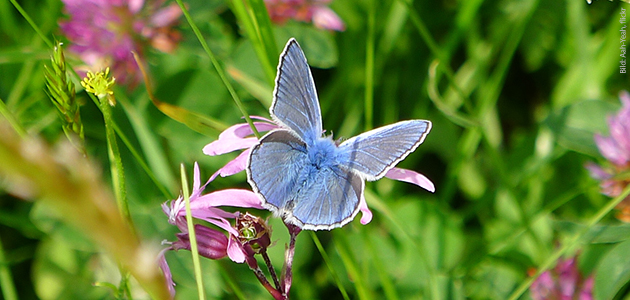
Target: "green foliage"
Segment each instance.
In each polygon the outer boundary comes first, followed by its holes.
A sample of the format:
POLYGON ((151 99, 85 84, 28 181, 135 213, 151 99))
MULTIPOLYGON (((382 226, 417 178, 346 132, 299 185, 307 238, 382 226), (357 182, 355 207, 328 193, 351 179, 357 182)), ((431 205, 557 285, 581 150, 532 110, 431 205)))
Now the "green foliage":
MULTIPOLYGON (((80 88, 80 80, 69 68, 82 65, 56 24, 64 15, 58 0, 15 2, 0 1, 0 127, 10 126, 25 140, 36 135, 53 144, 72 132, 82 137, 86 156, 100 165, 101 181, 109 187, 124 186, 130 219, 138 239, 160 250, 162 240, 174 241, 178 229, 169 224, 159 205, 179 194, 178 168, 182 162, 191 171, 194 160, 200 163, 203 182, 237 154, 207 157, 200 150, 228 126, 244 122, 243 116, 268 116, 279 52, 290 37, 296 37, 311 64, 327 134, 334 133, 335 139, 352 137, 365 129, 405 119, 431 119, 434 128, 422 145, 399 165, 422 173, 436 184, 434 195, 415 186, 387 179, 366 184, 366 199, 375 216, 369 225, 360 225, 358 218, 343 228, 298 236, 295 253, 291 299, 528 299, 532 275, 553 268, 558 257, 577 257, 583 276, 594 275, 594 299, 627 299, 630 280, 630 227, 615 218, 614 204, 622 200, 606 198, 583 165, 588 162, 605 163, 592 137, 596 134, 608 135, 606 118, 619 108, 618 92, 630 88, 628 75, 619 73, 620 10, 630 5, 619 1, 496 1, 335 0, 329 5, 347 25, 344 32, 327 31, 294 21, 274 25, 265 13, 263 0, 183 1, 190 18, 181 17, 177 30, 183 35, 173 54, 149 49, 142 54, 152 86, 115 86, 118 105, 107 109, 107 128, 100 109, 80 88), (64 54, 48 45, 52 36, 64 41, 64 54), (107 146, 113 144, 120 148, 110 159, 107 146)), ((0 286, 6 298, 25 299, 105 299, 128 296, 120 287, 126 273, 110 255, 117 241, 111 235, 108 248, 101 243, 108 227, 93 235, 84 231, 101 223, 79 216, 70 217, 44 194, 32 202, 19 199, 32 191, 3 171, 9 164, 0 167, 0 286)), ((203 275, 203 290, 208 299, 271 299, 247 266, 225 259, 214 261, 202 257, 198 265, 203 275)), ((179 299, 194 299, 199 293, 190 251, 167 252, 166 257, 172 270, 179 299)), ((258 216, 269 217, 273 245, 268 252, 279 273, 289 235, 281 221, 264 211, 250 210, 258 216)), ((206 191, 228 188, 249 188, 243 173, 213 181, 206 191)), ((148 298, 143 283, 131 278, 126 284, 136 299, 148 298)), ((67 172, 56 170, 49 182, 63 182, 67 172)), ((80 202, 87 212, 98 206, 80 202)), ((13 174, 38 174, 16 168, 13 174)), ((137 242, 128 236, 123 243, 128 246, 137 242)), ((15 161, 0 154, 1 163, 15 161)), ((61 184, 49 188, 69 191, 61 184)))

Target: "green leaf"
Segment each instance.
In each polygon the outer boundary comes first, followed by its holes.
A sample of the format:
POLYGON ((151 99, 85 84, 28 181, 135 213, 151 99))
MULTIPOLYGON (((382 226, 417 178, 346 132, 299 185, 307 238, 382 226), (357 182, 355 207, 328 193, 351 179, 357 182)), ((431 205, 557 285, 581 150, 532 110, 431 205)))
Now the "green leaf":
POLYGON ((266 107, 271 106, 272 100, 273 89, 267 85, 263 82, 245 72, 242 71, 237 68, 232 66, 229 66, 226 68, 229 75, 236 81, 253 96, 258 100, 266 107))
MULTIPOLYGON (((630 239, 630 224, 623 224, 621 225, 600 225, 591 227, 588 233, 586 233, 584 238, 592 243, 598 244, 601 243, 616 243, 625 241, 630 239)), ((554 224, 560 231, 574 233, 578 232, 584 228, 585 225, 567 221, 559 221, 554 224)))
POLYGON ((547 123, 557 137, 560 144, 566 148, 575 151, 595 156, 599 156, 594 140, 595 133, 607 133, 606 117, 614 113, 620 107, 619 104, 615 104, 599 100, 585 100, 565 107, 551 115, 548 119, 547 123))
POLYGON ((319 68, 331 68, 337 65, 338 61, 338 51, 331 32, 316 29, 310 25, 298 23, 288 23, 288 24, 275 30, 276 40, 283 45, 293 36, 298 42, 306 55, 309 65, 319 68))
POLYGON ((240 22, 248 38, 252 43, 263 70, 270 84, 275 77, 275 70, 273 66, 275 63, 275 57, 278 53, 273 44, 273 35, 271 35, 271 24, 265 7, 262 1, 258 0, 247 1, 236 0, 231 1, 232 7, 232 11, 240 22))
POLYGON ((592 242, 595 243, 613 243, 625 241, 630 239, 630 224, 625 224, 617 226, 597 226, 591 230, 596 234, 592 242))
POLYGON ((630 253, 630 240, 619 244, 606 255, 601 262, 595 273, 595 277, 594 294, 596 299, 612 299, 624 285, 630 281, 630 256, 627 254, 630 253))
POLYGON ((43 239, 39 244, 34 258, 32 274, 33 285, 38 298, 46 300, 61 299, 105 299, 110 291, 102 288, 96 288, 92 285, 95 280, 102 281, 114 281, 118 272, 114 263, 102 261, 104 257, 99 257, 93 254, 75 250, 66 242, 56 239, 43 239))
POLYGON ((40 230, 70 248, 83 251, 95 251, 95 246, 79 229, 61 221, 63 218, 51 208, 51 206, 44 202, 39 201, 34 203, 33 207, 30 214, 30 218, 35 226, 40 230))
POLYGON ((519 46, 521 51, 525 53, 524 58, 524 62, 527 69, 533 71, 541 69, 557 47, 559 38, 558 32, 561 28, 564 19, 566 14, 565 7, 565 3, 559 1, 555 1, 545 5, 538 6, 529 25, 529 30, 524 31, 523 41, 519 46))

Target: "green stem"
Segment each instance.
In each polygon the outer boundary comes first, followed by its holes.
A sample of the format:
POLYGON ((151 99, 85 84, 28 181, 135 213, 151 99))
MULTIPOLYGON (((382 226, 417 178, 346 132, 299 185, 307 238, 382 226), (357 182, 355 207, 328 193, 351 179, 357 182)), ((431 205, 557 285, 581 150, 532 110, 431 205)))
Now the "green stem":
POLYGON ((384 266, 383 259, 382 261, 383 254, 378 251, 375 246, 378 242, 371 233, 365 230, 362 230, 362 236, 364 244, 365 244, 369 254, 370 255, 377 274, 380 280, 382 288, 384 292, 386 299, 391 300, 398 300, 400 296, 398 296, 391 277, 388 273, 384 266))
POLYGON ((180 168, 181 172, 181 176, 183 195, 185 201, 187 226, 189 234, 189 239, 191 246, 192 257, 199 299, 204 300, 205 299, 202 276, 197 243, 192 216, 190 205, 190 201, 187 180, 185 174, 185 169, 183 163, 180 168))
POLYGON ((53 48, 54 46, 52 42, 43 34, 39 28, 35 23, 30 17, 16 1, 17 0, 9 0, 24 18, 31 26, 34 30, 48 46, 48 48, 53 48))
POLYGON ((437 43, 426 26, 422 21, 420 17, 413 7, 411 2, 407 0, 398 0, 406 7, 412 22, 427 45, 432 54, 442 62, 439 65, 451 84, 456 93, 460 96, 463 101, 464 106, 470 113, 472 110, 472 104, 470 100, 456 82, 453 71, 449 65, 449 58, 443 55, 437 43))
POLYGON ((26 130, 20 124, 1 98, 0 99, 0 115, 2 115, 9 123, 18 134, 22 137, 26 136, 27 134, 26 130))
POLYGON ((248 114, 245 109, 239 97, 236 93, 233 87, 229 81, 222 67, 217 60, 209 47, 206 42, 198 28, 192 19, 182 0, 176 0, 188 22, 200 43, 210 59, 218 74, 224 84, 228 90, 236 105, 252 129, 252 130, 257 138, 261 137, 248 114))
POLYGON ((139 153, 121 129, 117 125, 115 122, 112 122, 112 125, 118 136, 140 165, 146 173, 151 179, 157 187, 167 199, 171 199, 174 197, 169 190, 163 185, 157 179, 152 171, 139 153))
POLYGON ((310 234, 313 241, 321 255, 333 278, 339 290, 342 295, 343 299, 348 300, 350 299, 337 273, 333 267, 327 254, 317 236, 313 231, 309 231, 310 234))
MULTIPOLYGON (((217 261, 218 264, 219 262, 219 271, 222 277, 227 284, 231 289, 236 299, 243 300, 247 299, 247 298, 236 283, 235 282, 230 276, 226 269, 228 268, 225 264, 224 265, 225 261, 217 261)), ((232 263, 231 260, 230 263, 232 263)))
POLYGON ((117 145, 115 130, 112 119, 111 108, 107 99, 104 97, 99 100, 99 106, 103 114, 105 126, 107 143, 108 145, 108 151, 113 187, 118 207, 120 214, 132 230, 134 229, 128 206, 128 202, 126 196, 126 190, 123 166, 119 149, 117 145))
POLYGON ((359 299, 369 300, 373 298, 373 294, 365 282, 366 276, 360 272, 359 267, 352 254, 350 250, 346 235, 340 234, 334 234, 335 239, 334 246, 350 278, 353 278, 355 288, 359 299))
POLYGON ((119 93, 116 100, 121 104, 135 132, 144 155, 151 167, 145 170, 158 187, 162 190, 167 186, 176 182, 175 177, 169 167, 168 161, 162 147, 161 148, 144 115, 139 111, 137 107, 133 105, 125 95, 119 93))
POLYGON ((124 269, 121 265, 119 268, 121 274, 121 278, 120 283, 118 289, 118 294, 120 298, 120 299, 133 300, 133 296, 131 292, 129 281, 130 273, 124 270, 124 269))
POLYGON ((525 281, 513 292, 509 298, 509 300, 516 300, 530 287, 534 280, 538 278, 543 273, 551 268, 560 257, 570 249, 574 248, 591 228, 596 224, 630 194, 630 185, 628 185, 621 194, 609 201, 607 205, 601 208, 587 223, 580 231, 576 234, 562 247, 555 252, 543 263, 534 276, 532 276, 525 281))
MULTIPOLYGON (((105 97, 101 97, 99 103, 100 108, 103 114, 106 132, 106 136, 108 147, 108 154, 110 162, 110 167, 114 192, 120 214, 127 224, 131 231, 135 234, 135 229, 129 210, 126 194, 126 189, 124 173, 122 162, 119 149, 117 145, 115 129, 112 121, 111 108, 108 99, 105 97)), ((131 293, 129 289, 128 282, 129 272, 120 267, 121 279, 119 289, 122 294, 126 293, 131 298, 131 293)))
POLYGON ((365 98, 364 108, 365 122, 365 130, 370 130, 373 126, 373 113, 374 91, 374 73, 375 31, 375 27, 376 1, 372 0, 370 4, 368 20, 368 31, 366 45, 366 58, 365 98))
POLYGON ((277 60, 278 51, 276 47, 275 39, 273 33, 270 18, 263 0, 246 0, 246 7, 249 13, 247 15, 251 18, 252 28, 255 31, 249 35, 254 35, 252 41, 254 44, 258 44, 257 48, 261 49, 259 59, 266 75, 266 76, 272 85, 274 85, 276 72, 275 63, 277 60))
POLYGON ((6 259, 3 244, 0 238, 0 286, 2 290, 2 294, 4 299, 9 300, 18 300, 17 294, 11 272, 9 267, 9 263, 6 259))
POLYGON ((418 243, 409 233, 399 219, 395 218, 393 213, 385 203, 372 192, 369 190, 365 190, 365 196, 372 207, 378 211, 379 211, 389 220, 396 230, 394 231, 401 233, 402 237, 408 241, 417 251, 416 252, 420 258, 421 263, 425 266, 425 270, 420 269, 417 271, 426 273, 428 277, 427 299, 443 299, 439 297, 438 273, 436 274, 437 270, 432 267, 430 257, 429 259, 428 251, 423 243, 418 243))

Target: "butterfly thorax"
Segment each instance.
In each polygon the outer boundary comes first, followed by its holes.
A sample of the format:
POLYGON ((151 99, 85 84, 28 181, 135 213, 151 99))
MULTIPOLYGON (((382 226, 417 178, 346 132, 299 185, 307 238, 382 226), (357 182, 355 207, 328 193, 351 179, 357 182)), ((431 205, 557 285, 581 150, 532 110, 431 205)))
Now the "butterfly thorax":
POLYGON ((308 156, 312 166, 318 169, 329 167, 336 165, 337 160, 336 158, 338 154, 338 149, 333 140, 329 137, 323 137, 315 140, 308 148, 308 156))

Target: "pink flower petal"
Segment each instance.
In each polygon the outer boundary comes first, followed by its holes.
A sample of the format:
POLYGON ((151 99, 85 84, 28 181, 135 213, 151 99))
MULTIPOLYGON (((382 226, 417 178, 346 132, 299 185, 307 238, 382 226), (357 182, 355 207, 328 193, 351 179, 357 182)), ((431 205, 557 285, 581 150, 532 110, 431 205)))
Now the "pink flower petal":
POLYGON ((173 25, 182 14, 180 7, 175 3, 163 8, 162 8, 155 13, 151 16, 151 23, 156 27, 164 27, 168 26, 173 25))
POLYGON ((200 191, 200 173, 199 166, 197 162, 194 163, 193 183, 193 193, 196 191, 200 191))
POLYGON ((619 97, 622 102, 622 106, 623 104, 624 108, 626 108, 630 107, 630 93, 627 92, 629 91, 622 91, 619 93, 619 97))
MULTIPOLYGON (((203 149, 203 153, 212 156, 231 152, 237 150, 249 148, 257 143, 257 138, 253 137, 247 137, 253 135, 253 132, 249 124, 242 123, 230 127, 222 132, 217 140, 207 145, 203 149)), ((278 127, 276 124, 263 122, 254 122, 254 125, 259 132, 269 131, 278 127)), ((266 120, 264 118, 251 116, 252 118, 266 120)))
MULTIPOLYGON (((224 131, 219 135, 219 140, 224 139, 237 139, 244 138, 248 136, 252 136, 254 134, 249 124, 245 123, 234 125, 230 127, 224 131)), ((268 131, 276 128, 278 126, 272 123, 260 122, 254 122, 254 125, 258 131, 268 131)))
POLYGON ((175 284, 172 278, 172 274, 170 270, 170 268, 165 258, 165 252, 169 250, 171 250, 171 248, 166 248, 162 250, 161 250, 158 255, 158 264, 160 268, 163 271, 166 282, 170 295, 170 299, 174 299, 175 294, 175 290, 174 288, 175 284))
POLYGON ((313 8, 313 15, 312 17, 313 23, 316 27, 324 29, 331 30, 341 31, 345 30, 345 26, 343 22, 337 14, 331 9, 327 7, 323 6, 317 6, 313 8))
POLYGON ((597 146, 601 154, 610 161, 614 164, 618 165, 622 165, 626 163, 625 156, 623 153, 621 153, 619 145, 615 141, 615 140, 609 137, 604 137, 598 134, 596 134, 594 138, 597 146))
MULTIPOLYGON (((228 237, 223 233, 217 230, 209 228, 199 224, 194 225, 197 240, 198 250, 199 254, 207 258, 214 259, 219 259, 224 257, 227 255, 228 237)), ((191 251, 191 246, 189 233, 178 233, 176 235, 178 240, 173 243, 171 247, 175 250, 184 249, 191 251)))
POLYGON ((364 194, 365 183, 366 182, 362 181, 361 185, 361 195, 359 203, 359 211, 361 211, 362 215, 360 221, 362 225, 365 225, 371 222, 373 215, 368 206, 364 194))
POLYGON ((362 215, 360 221, 362 225, 365 225, 372 221, 373 216, 372 212, 370 210, 364 197, 362 195, 362 199, 360 200, 359 207, 360 212, 361 210, 362 215))
MULTIPOLYGON (((193 218, 201 219, 205 220, 214 219, 232 219, 237 216, 233 213, 227 212, 219 208, 215 207, 209 207, 205 205, 201 206, 196 203, 191 203, 191 213, 193 218)), ((185 217, 185 210, 181 210, 179 217, 185 217)))
POLYGON ((247 149, 238 156, 233 160, 227 163, 225 166, 218 170, 221 177, 231 176, 244 170, 247 166, 247 160, 251 149, 247 149))
POLYGON ((530 288, 531 295, 534 300, 540 300, 549 299, 554 289, 554 280, 550 272, 546 271, 539 276, 532 284, 530 288))
POLYGON ((235 240, 233 236, 230 236, 228 243, 227 253, 229 258, 233 261, 237 263, 243 263, 245 260, 245 254, 240 245, 238 241, 235 240))
POLYGON ((134 14, 135 14, 140 11, 140 10, 144 4, 144 0, 129 0, 128 5, 129 10, 134 14))
POLYGON ((435 190, 434 184, 425 176, 417 172, 410 170, 398 168, 392 168, 386 173, 385 177, 392 179, 406 182, 414 184, 419 186, 433 193, 435 190))
MULTIPOLYGON (((239 235, 239 232, 235 229, 232 226, 228 221, 222 218, 221 219, 209 218, 203 219, 205 218, 201 218, 199 219, 204 220, 210 223, 215 225, 220 228, 226 231, 231 235, 235 235, 235 236, 239 235)), ((234 214, 234 217, 236 217, 236 214, 234 214)))
POLYGON ((589 171, 591 177, 598 180, 603 180, 608 179, 612 177, 612 175, 607 172, 597 164, 590 162, 589 162, 585 164, 585 168, 589 171))
POLYGON ((219 155, 242 149, 250 148, 258 142, 257 138, 253 137, 249 138, 223 139, 216 140, 205 146, 202 150, 204 154, 211 156, 219 155))
MULTIPOLYGON (((196 209, 202 209, 211 207, 224 206, 240 207, 262 209, 260 198, 252 191, 243 189, 226 189, 217 191, 201 196, 195 201, 194 205, 196 209)), ((191 202, 191 209, 193 204, 191 202)))
POLYGON ((580 293, 579 300, 593 300, 593 294, 592 292, 594 284, 594 280, 593 276, 589 276, 584 282, 582 286, 582 289, 580 293))
POLYGON ((625 126, 627 122, 621 120, 621 118, 613 118, 609 123, 609 127, 610 137, 615 140, 616 144, 620 146, 619 147, 620 152, 624 154, 624 160, 626 161, 630 160, 630 132, 628 131, 629 127, 625 126))

